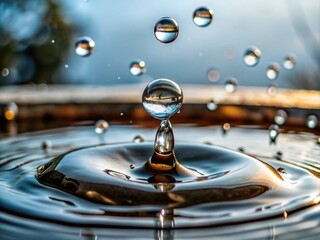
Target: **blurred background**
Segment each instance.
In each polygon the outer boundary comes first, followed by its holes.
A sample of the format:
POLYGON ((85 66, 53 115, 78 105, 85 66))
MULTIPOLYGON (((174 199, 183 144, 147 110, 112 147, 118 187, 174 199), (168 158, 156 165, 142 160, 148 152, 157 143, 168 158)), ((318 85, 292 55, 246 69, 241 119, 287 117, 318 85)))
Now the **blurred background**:
POLYGON ((20 84, 35 86, 44 86, 48 84, 113 85, 130 84, 144 84, 156 78, 165 77, 182 84, 221 85, 230 77, 235 77, 240 85, 266 87, 272 83, 284 88, 320 90, 320 0, 280 0, 274 1, 262 0, 258 1, 254 0, 197 1, 185 0, 165 1, 131 0, 110 1, 100 0, 0 0, 0 86, 20 84), (154 37, 154 26, 161 17, 173 17, 179 25, 179 35, 176 40, 168 44, 161 43, 154 37), (213 21, 208 27, 197 27, 193 21, 193 12, 202 5, 213 10, 213 21), (95 43, 94 53, 88 57, 80 57, 75 51, 75 42, 81 36, 89 36, 95 43), (251 46, 257 46, 262 53, 259 63, 254 67, 249 67, 244 64, 243 58, 245 51, 251 46), (138 58, 146 63, 146 73, 140 76, 133 76, 129 69, 130 63, 138 58), (280 65, 279 77, 271 81, 266 75, 266 69, 272 61, 280 65), (287 56, 295 56, 295 66, 291 69, 286 69, 282 63, 287 56))

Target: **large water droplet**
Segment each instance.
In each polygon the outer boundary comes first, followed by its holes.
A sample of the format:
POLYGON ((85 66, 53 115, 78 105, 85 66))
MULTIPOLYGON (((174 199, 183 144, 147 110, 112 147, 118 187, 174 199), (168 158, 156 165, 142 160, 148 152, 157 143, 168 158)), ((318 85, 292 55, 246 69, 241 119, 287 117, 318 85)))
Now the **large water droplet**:
POLYGON ((307 118, 306 123, 308 128, 312 129, 316 128, 318 123, 318 119, 317 116, 313 115, 309 115, 307 118))
POLYGON ((269 131, 270 143, 273 144, 271 143, 275 144, 276 142, 276 140, 279 134, 279 126, 275 124, 274 124, 269 127, 269 131))
POLYGON ((220 77, 220 72, 216 69, 210 69, 208 72, 208 80, 211 82, 215 82, 219 81, 220 77))
POLYGON ((289 54, 291 55, 286 56, 283 62, 283 67, 289 70, 293 69, 295 67, 296 63, 296 56, 293 54, 289 54))
POLYGON ((134 76, 139 76, 145 73, 146 71, 146 66, 145 62, 141 60, 136 60, 138 61, 133 61, 130 65, 130 73, 134 76))
POLYGON ((280 109, 280 110, 277 111, 275 116, 274 119, 275 123, 278 125, 283 125, 286 121, 288 116, 286 112, 286 111, 280 109))
POLYGON ((212 10, 205 7, 201 7, 197 9, 196 9, 193 16, 193 20, 196 25, 200 27, 205 27, 209 25, 212 21, 213 17, 213 12, 212 10))
POLYGON ((52 147, 52 142, 48 140, 46 140, 42 142, 41 147, 43 150, 47 150, 46 151, 51 149, 52 147))
POLYGON ((177 38, 179 32, 179 28, 177 23, 174 19, 167 17, 163 17, 165 18, 161 18, 156 24, 154 30, 155 37, 161 42, 164 43, 169 43, 173 41, 177 38))
POLYGON ((95 125, 95 131, 97 134, 101 134, 105 133, 108 129, 109 128, 109 124, 104 120, 98 120, 95 125))
POLYGON ((272 80, 276 79, 278 77, 280 69, 280 65, 276 63, 272 63, 267 67, 266 72, 266 74, 269 79, 272 80))
POLYGON ((238 84, 237 80, 234 78, 229 78, 225 83, 225 88, 226 92, 231 93, 235 92, 238 84))
POLYGON ((211 101, 207 103, 207 108, 212 111, 216 110, 218 106, 215 102, 213 98, 211 101))
POLYGON ((75 44, 75 50, 78 55, 82 57, 86 57, 90 56, 93 52, 95 44, 93 40, 90 37, 84 36, 78 39, 75 44))
POLYGON ((252 67, 257 65, 260 59, 261 55, 261 50, 256 47, 249 47, 245 52, 243 57, 244 63, 248 66, 252 67))
POLYGON ((148 84, 144 91, 142 96, 142 100, 144 108, 149 114, 155 118, 162 120, 167 119, 177 112, 178 112, 182 104, 183 98, 183 94, 181 88, 174 82, 168 79, 157 79, 148 84))
POLYGON ((5 119, 10 121, 15 119, 18 113, 18 109, 19 110, 17 105, 15 104, 17 103, 11 102, 7 104, 4 108, 4 115, 5 119))

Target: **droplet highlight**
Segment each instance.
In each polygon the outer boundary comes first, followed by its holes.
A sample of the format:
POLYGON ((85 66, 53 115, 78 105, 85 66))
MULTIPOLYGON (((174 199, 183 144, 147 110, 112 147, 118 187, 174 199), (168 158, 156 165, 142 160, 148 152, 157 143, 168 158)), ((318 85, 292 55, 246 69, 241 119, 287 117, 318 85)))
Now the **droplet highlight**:
POLYGON ((285 111, 281 109, 277 111, 275 116, 274 119, 275 123, 278 125, 283 125, 286 121, 288 116, 286 112, 287 111, 285 111))
POLYGON ((225 91, 229 93, 231 93, 235 92, 237 88, 238 82, 235 78, 229 78, 225 83, 225 91))
POLYGON ((286 69, 290 70, 294 68, 296 64, 296 56, 293 54, 289 54, 291 55, 286 56, 283 62, 283 67, 286 69))
POLYGON ((193 17, 193 21, 195 24, 196 25, 200 27, 204 27, 208 26, 212 22, 213 16, 213 12, 212 10, 205 7, 200 7, 194 11, 193 17))
POLYGON ((95 125, 95 132, 98 134, 103 134, 108 130, 109 126, 108 122, 104 120, 98 120, 95 125))
POLYGON ((275 124, 271 125, 269 128, 269 132, 270 144, 276 144, 276 141, 279 134, 279 126, 275 124))
POLYGON ((259 62, 261 55, 261 50, 256 47, 249 47, 245 52, 243 56, 243 60, 246 65, 250 67, 252 67, 256 66, 259 62))
POLYGON ((10 72, 8 68, 3 68, 1 72, 1 73, 3 77, 7 77, 8 76, 10 72))
POLYGON ((95 44, 93 40, 90 37, 84 36, 78 39, 75 44, 75 50, 78 55, 82 57, 86 57, 91 56, 94 50, 95 44))
POLYGON ((314 115, 309 115, 307 118, 306 123, 308 128, 313 129, 315 129, 317 127, 318 121, 318 117, 314 115))
POLYGON ((216 69, 210 69, 208 72, 207 76, 209 81, 212 82, 218 82, 220 80, 220 76, 221 76, 219 71, 216 69))
POLYGON ((146 66, 145 62, 141 60, 136 60, 138 61, 133 61, 130 65, 130 73, 134 76, 140 76, 146 72, 146 66))
POLYGON ((167 17, 163 17, 165 18, 161 18, 156 24, 154 28, 154 33, 157 40, 163 43, 169 43, 174 41, 177 37, 179 32, 179 28, 177 23, 173 18, 167 17))
POLYGON ((144 136, 139 134, 140 135, 136 135, 133 139, 133 142, 136 143, 140 143, 145 141, 145 140, 144 136))
POLYGON ((266 72, 266 76, 271 80, 273 80, 277 78, 279 74, 280 70, 280 65, 276 63, 272 63, 267 67, 266 72))
POLYGON ((207 103, 207 106, 208 110, 212 111, 216 110, 218 106, 215 102, 213 98, 211 101, 207 103))

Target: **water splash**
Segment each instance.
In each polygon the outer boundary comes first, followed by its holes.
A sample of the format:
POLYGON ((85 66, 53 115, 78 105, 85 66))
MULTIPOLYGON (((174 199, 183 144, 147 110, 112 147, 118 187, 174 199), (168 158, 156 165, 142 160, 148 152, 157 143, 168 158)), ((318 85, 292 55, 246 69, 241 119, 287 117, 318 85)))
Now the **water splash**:
POLYGON ((279 74, 280 70, 280 65, 276 63, 272 63, 267 67, 266 72, 266 76, 271 80, 273 80, 277 78, 279 74))

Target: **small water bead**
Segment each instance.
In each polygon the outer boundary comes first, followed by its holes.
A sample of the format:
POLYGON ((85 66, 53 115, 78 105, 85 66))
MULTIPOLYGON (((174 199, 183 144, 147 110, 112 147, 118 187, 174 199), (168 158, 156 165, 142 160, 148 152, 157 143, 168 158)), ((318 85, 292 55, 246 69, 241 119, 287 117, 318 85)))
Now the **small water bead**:
POLYGON ((273 80, 277 78, 279 74, 280 70, 280 65, 276 63, 272 63, 267 67, 266 72, 266 76, 271 80, 273 80))
POLYGON ((8 76, 10 72, 8 68, 3 68, 1 72, 1 73, 3 77, 7 77, 8 76))
POLYGON ((135 167, 134 163, 133 165, 132 163, 130 166, 130 169, 134 169, 135 167))
POLYGON ((273 96, 277 95, 278 91, 278 85, 275 83, 273 83, 269 85, 267 91, 268 95, 273 96))
POLYGON ((269 127, 269 131, 270 143, 274 143, 275 145, 276 141, 276 140, 279 134, 279 126, 275 124, 274 124, 269 127))
POLYGON ((224 123, 222 127, 222 130, 224 135, 231 129, 231 125, 228 123, 224 123))
POLYGON ((94 41, 89 37, 85 36, 83 36, 78 39, 75 44, 75 50, 78 55, 82 57, 86 57, 90 56, 93 52, 95 45, 94 41))
POLYGON ((243 58, 244 63, 248 66, 252 67, 257 65, 259 62, 261 55, 261 50, 256 47, 249 47, 245 52, 243 58))
POLYGON ((307 118, 306 123, 308 128, 313 129, 317 127, 318 121, 318 117, 314 115, 309 115, 307 118))
POLYGON ((211 111, 212 111, 216 110, 218 106, 215 102, 213 98, 208 104, 207 102, 207 108, 211 111))
POLYGON ((140 143, 145 141, 145 140, 144 136, 143 136, 139 134, 140 135, 136 135, 133 139, 133 142, 136 143, 140 143))
POLYGON ((6 120, 10 121, 15 119, 17 115, 19 110, 17 104, 13 102, 9 102, 4 108, 4 113, 3 113, 6 120))
POLYGON ((229 78, 225 83, 225 88, 226 92, 231 93, 235 92, 238 84, 238 81, 234 78, 229 78))
POLYGON ((42 142, 41 147, 43 150, 48 150, 52 149, 52 142, 48 140, 46 140, 42 142))
POLYGON ((291 55, 286 56, 283 62, 283 67, 289 70, 293 69, 295 67, 296 63, 296 56, 293 54, 289 54, 291 55))
POLYGON ((177 38, 179 32, 179 28, 177 23, 173 18, 167 17, 163 17, 165 18, 161 18, 156 24, 154 28, 154 32, 156 39, 163 43, 169 43, 173 41, 177 38))
POLYGON ((209 25, 212 21, 213 17, 213 12, 212 10, 205 7, 201 7, 197 9, 196 9, 193 15, 193 21, 197 26, 201 27, 205 27, 209 25))
POLYGON ((220 77, 220 72, 216 69, 210 69, 208 72, 207 76, 209 81, 211 82, 215 82, 219 81, 220 77))
POLYGON ((168 119, 174 114, 179 111, 182 105, 183 98, 183 94, 181 89, 178 84, 168 79, 157 79, 148 84, 145 89, 142 96, 142 101, 144 108, 149 114, 155 118, 162 120, 168 119))
POLYGON ((97 134, 101 134, 105 133, 108 129, 109 127, 109 123, 108 125, 107 121, 103 120, 98 120, 95 125, 95 131, 97 134))
POLYGON ((144 61, 138 60, 140 61, 133 61, 130 65, 130 73, 134 76, 139 76, 145 73, 146 71, 146 65, 144 61))
POLYGON ((283 125, 286 121, 288 116, 286 112, 287 111, 285 111, 281 109, 277 111, 275 116, 274 119, 275 123, 278 125, 283 125))

